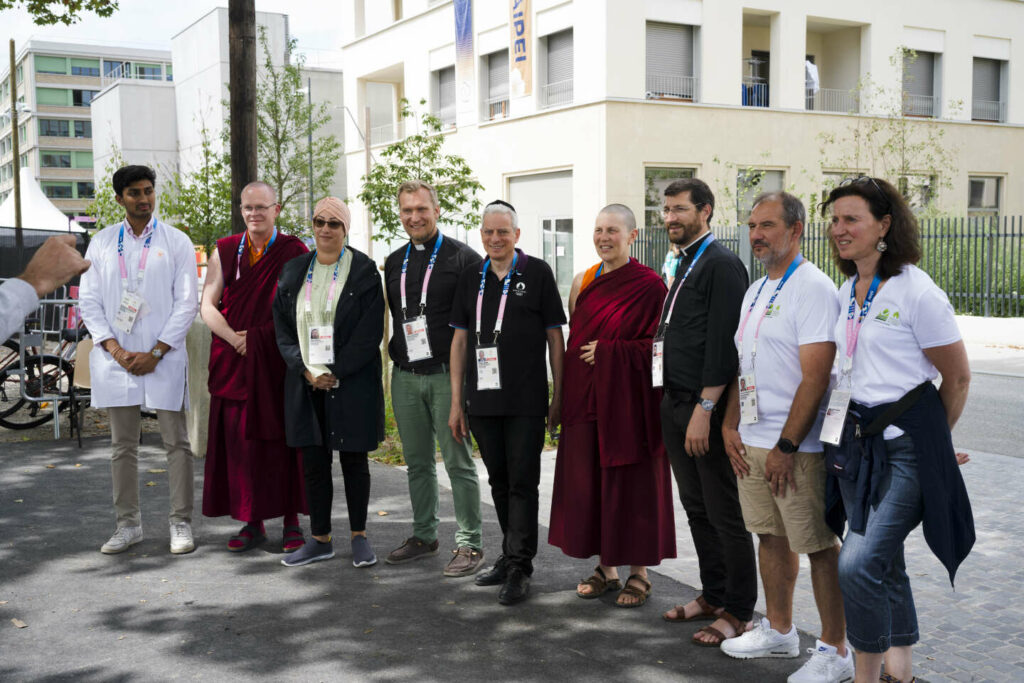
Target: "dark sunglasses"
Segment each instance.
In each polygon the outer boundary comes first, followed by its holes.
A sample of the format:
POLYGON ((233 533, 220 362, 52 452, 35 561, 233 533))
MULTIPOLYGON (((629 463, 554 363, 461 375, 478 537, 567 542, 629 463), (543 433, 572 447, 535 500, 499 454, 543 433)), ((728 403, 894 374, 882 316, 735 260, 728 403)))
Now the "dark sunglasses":
POLYGON ((313 226, 316 228, 322 228, 327 226, 334 230, 344 227, 344 222, 337 220, 325 220, 321 218, 313 218, 313 226))
POLYGON ((870 183, 884 203, 886 207, 886 214, 891 213, 891 204, 886 193, 882 189, 873 177, 865 175, 854 177, 850 177, 845 179, 839 183, 838 187, 842 187, 852 185, 870 183))

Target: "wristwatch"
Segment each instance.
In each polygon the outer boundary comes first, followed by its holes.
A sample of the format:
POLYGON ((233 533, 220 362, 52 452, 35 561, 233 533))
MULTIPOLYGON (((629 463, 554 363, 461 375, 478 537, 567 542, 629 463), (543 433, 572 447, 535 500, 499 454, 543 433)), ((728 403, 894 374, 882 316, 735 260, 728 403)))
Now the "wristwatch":
POLYGON ((151 352, 152 356, 156 358, 157 360, 161 360, 164 355, 164 353, 161 349, 157 348, 154 348, 151 352))
POLYGON ((716 405, 716 404, 713 400, 701 398, 699 404, 705 411, 709 413, 713 411, 716 405))
POLYGON ((780 438, 775 446, 783 453, 786 454, 792 454, 798 451, 798 446, 787 438, 780 438))

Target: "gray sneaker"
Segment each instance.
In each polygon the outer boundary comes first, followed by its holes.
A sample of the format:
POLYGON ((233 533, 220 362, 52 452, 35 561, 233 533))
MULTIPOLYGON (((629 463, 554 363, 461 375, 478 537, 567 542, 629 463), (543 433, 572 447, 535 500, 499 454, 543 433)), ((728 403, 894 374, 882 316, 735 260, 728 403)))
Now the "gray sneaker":
POLYGON ((385 560, 388 564, 400 564, 427 557, 437 555, 439 544, 436 538, 432 543, 428 543, 414 536, 406 540, 402 545, 391 552, 385 560))
POLYGON ((289 567, 302 566, 315 562, 327 560, 334 557, 333 543, 329 541, 325 543, 319 541, 314 538, 312 538, 298 549, 288 554, 281 560, 281 564, 289 567))
POLYGON ((453 557, 443 571, 444 576, 451 577, 462 577, 471 575, 477 572, 480 568, 484 560, 484 551, 466 546, 462 546, 452 551, 453 557))
POLYGON ((114 533, 110 538, 101 548, 101 552, 105 554, 117 554, 123 552, 133 545, 143 540, 143 534, 141 525, 137 526, 132 526, 118 527, 114 533))
POLYGON ((357 535, 351 540, 353 566, 359 568, 371 566, 377 564, 377 558, 365 536, 357 535))

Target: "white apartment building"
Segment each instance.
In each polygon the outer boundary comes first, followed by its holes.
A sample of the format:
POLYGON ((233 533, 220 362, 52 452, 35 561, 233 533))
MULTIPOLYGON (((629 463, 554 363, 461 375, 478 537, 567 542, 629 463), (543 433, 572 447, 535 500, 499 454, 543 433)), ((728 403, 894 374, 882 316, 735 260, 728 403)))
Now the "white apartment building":
MULTIPOLYGON (((146 84, 163 86, 173 80, 171 55, 168 51, 82 44, 59 43, 32 39, 26 42, 15 55, 21 166, 30 168, 48 198, 67 216, 82 215, 94 195, 93 123, 90 105, 93 98, 109 83, 121 77, 130 77, 146 84)), ((2 71, 0 87, 0 202, 13 190, 13 144, 11 133, 9 68, 2 71)))
MULTIPOLYGON (((405 133, 395 121, 398 99, 425 100, 446 124, 446 148, 466 157, 485 189, 482 199, 505 198, 519 209, 523 248, 550 261, 564 290, 573 274, 595 261, 589 235, 596 212, 606 203, 623 202, 649 225, 657 225, 662 189, 674 178, 693 174, 706 180, 719 198, 714 223, 731 223, 745 214, 745 178, 759 177, 761 189, 788 189, 809 199, 841 176, 876 171, 866 152, 847 140, 888 114, 905 114, 907 135, 916 139, 942 131, 941 146, 952 159, 948 188, 932 189, 939 209, 950 213, 987 212, 1024 215, 1024 3, 1013 0, 866 0, 856 3, 819 0, 473 0, 472 4, 473 75, 456 83, 455 19, 452 0, 344 0, 348 18, 344 30, 345 100, 356 112, 371 107, 371 151, 405 133), (509 47, 529 55, 531 91, 520 96, 509 88, 509 47), (528 7, 522 44, 513 47, 509 22, 512 6, 528 7), (903 49, 914 50, 915 58, 900 58, 903 49)), ((349 121, 347 159, 350 197, 358 192, 364 161, 359 132, 349 121)), ((355 243, 364 244, 367 220, 363 208, 353 202, 355 243)), ((932 180, 921 176, 922 193, 932 180)))

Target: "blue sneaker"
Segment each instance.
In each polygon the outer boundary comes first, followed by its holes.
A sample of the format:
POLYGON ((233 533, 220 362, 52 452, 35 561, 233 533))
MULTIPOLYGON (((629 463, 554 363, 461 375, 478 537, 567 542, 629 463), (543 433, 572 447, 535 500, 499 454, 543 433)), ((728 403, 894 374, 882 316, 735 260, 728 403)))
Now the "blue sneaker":
POLYGON ((301 566, 319 561, 327 560, 335 556, 332 542, 329 541, 324 543, 312 538, 294 552, 287 554, 285 558, 281 560, 282 565, 290 567, 301 566))
POLYGON ((371 566, 377 563, 377 559, 366 537, 358 535, 351 540, 353 566, 358 568, 371 566))

